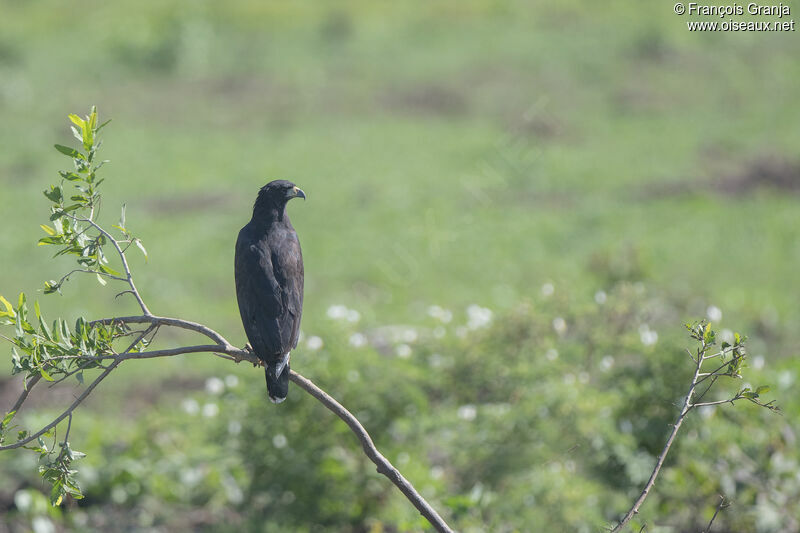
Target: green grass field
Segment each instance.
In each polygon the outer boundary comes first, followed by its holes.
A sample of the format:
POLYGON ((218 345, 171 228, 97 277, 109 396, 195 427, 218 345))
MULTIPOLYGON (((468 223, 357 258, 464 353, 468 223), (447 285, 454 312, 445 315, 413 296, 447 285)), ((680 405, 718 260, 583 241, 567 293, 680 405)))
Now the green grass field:
MULTIPOLYGON (((71 141, 66 113, 83 114, 97 104, 102 118, 112 118, 105 131, 103 220, 112 225, 126 202, 128 225, 146 244, 151 259, 133 256, 137 284, 153 311, 206 323, 241 345, 244 343, 233 287, 233 245, 260 186, 274 178, 290 179, 307 191, 306 203, 293 202, 289 209, 305 253, 306 295, 302 330, 308 335, 344 336, 325 314, 332 304, 358 310, 365 333, 387 325, 423 325, 432 304, 452 309, 459 325, 471 303, 493 309, 495 321, 513 320, 521 303, 533 302, 538 311, 542 286, 551 282, 569 312, 593 304, 595 292, 612 293, 619 282, 641 282, 646 291, 675 306, 668 318, 654 318, 662 338, 684 342, 681 323, 705 317, 708 305, 719 306, 724 327, 749 333, 752 349, 769 361, 763 373, 788 415, 749 421, 773 436, 783 429, 796 434, 798 405, 792 389, 799 365, 793 359, 800 345, 800 63, 796 59, 798 34, 690 33, 670 5, 588 4, 571 1, 531 7, 527 2, 410 3, 392 6, 355 1, 338 5, 237 2, 231 4, 167 2, 109 3, 3 2, 0 21, 0 293, 11 299, 21 290, 40 300, 47 314, 105 316, 135 312, 135 305, 90 279, 74 280, 57 296, 36 295, 44 280, 55 278, 70 264, 51 260, 52 250, 36 246, 48 207, 41 194, 66 162, 52 145, 71 141)), ((203 355, 131 364, 97 391, 87 408, 75 418, 85 436, 75 436, 76 448, 91 448, 102 471, 102 451, 165 413, 180 398, 201 391, 206 377, 235 374, 252 396, 263 397, 261 372, 203 355)), ((792 521, 760 522, 756 498, 741 497, 740 515, 729 514, 733 531, 792 531, 792 521), (736 529, 734 516, 747 516, 747 529, 736 529)), ((353 531, 417 530, 419 524, 392 518, 375 527, 368 506, 348 512, 353 531)), ((0 456, 0 472, 13 472, 14 488, 38 485, 31 464, 27 471, 12 465, 18 456, 0 456)), ((456 515, 460 504, 447 501, 454 485, 436 485, 436 499, 456 515)), ((110 505, 134 529, 123 502, 94 497, 95 506, 110 505)), ((349 369, 346 337, 328 356, 349 369)), ((664 507, 653 506, 647 518, 657 525, 670 526, 664 507)), ((714 471, 696 488, 701 496, 715 495, 714 471)), ((0 507, 15 524, 29 523, 10 502, 0 507)), ((605 515, 624 510, 627 492, 622 489, 605 515)), ((300 373, 314 353, 297 353, 292 364, 300 373)), ((223 530, 224 513, 201 525, 223 530)), ((782 450, 797 474, 798 451, 782 450)), ((307 364, 324 388, 326 370, 307 364)), ((337 531, 339 522, 319 523, 317 530, 337 531)), ((389 494, 401 517, 414 516, 389 494)), ((621 388, 604 401, 622 401, 627 393, 621 388)), ((50 405, 43 396, 31 418, 50 405)), ((369 372, 391 384, 392 373, 369 372)), ((526 531, 524 523, 495 530, 526 531)), ((271 531, 268 525, 245 524, 252 530, 271 531)), ((490 355, 501 366, 506 355, 501 351, 490 355)), ((519 363, 535 376, 535 362, 519 363)), ((674 530, 694 525, 687 517, 674 530)))

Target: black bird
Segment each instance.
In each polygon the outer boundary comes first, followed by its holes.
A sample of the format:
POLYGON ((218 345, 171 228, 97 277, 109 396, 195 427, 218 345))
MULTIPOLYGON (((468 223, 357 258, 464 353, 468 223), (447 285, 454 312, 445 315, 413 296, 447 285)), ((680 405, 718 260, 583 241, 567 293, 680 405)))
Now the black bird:
POLYGON ((304 268, 299 240, 285 210, 288 200, 299 197, 305 199, 304 192, 287 180, 275 180, 261 188, 254 205, 252 219, 239 232, 235 253, 235 283, 240 314, 250 346, 258 358, 264 361, 268 394, 272 403, 281 403, 288 393, 290 351, 297 346, 303 302, 304 268))

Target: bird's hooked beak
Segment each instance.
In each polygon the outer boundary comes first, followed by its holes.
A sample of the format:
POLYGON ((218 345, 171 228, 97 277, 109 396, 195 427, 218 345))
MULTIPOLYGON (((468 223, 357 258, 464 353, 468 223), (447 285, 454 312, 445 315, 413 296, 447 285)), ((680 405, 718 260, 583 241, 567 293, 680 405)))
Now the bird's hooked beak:
POLYGON ((299 188, 295 186, 292 190, 292 194, 291 194, 290 198, 294 198, 298 197, 301 198, 306 199, 306 196, 304 192, 299 188))

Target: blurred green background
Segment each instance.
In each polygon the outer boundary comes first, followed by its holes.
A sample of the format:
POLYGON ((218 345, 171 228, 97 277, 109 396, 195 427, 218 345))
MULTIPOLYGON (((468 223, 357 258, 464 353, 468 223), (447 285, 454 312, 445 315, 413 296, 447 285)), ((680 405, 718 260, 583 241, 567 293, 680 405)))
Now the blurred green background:
MULTIPOLYGON (((309 197, 288 208, 303 245, 307 278, 302 340, 292 367, 316 381, 361 418, 381 449, 460 531, 599 531, 626 510, 648 476, 691 377, 682 322, 709 317, 725 336, 736 330, 750 335, 751 383, 768 383, 785 416, 772 416, 748 404, 707 410, 692 416, 640 516, 650 531, 698 531, 709 521, 721 493, 735 503, 715 520, 716 531, 759 532, 800 531, 797 373, 800 242, 800 68, 797 33, 690 33, 669 4, 488 2, 326 3, 141 1, 108 3, 0 0, 0 207, 0 293, 12 300, 20 290, 40 300, 46 316, 95 317, 135 313, 136 306, 90 279, 73 279, 58 297, 35 292, 70 266, 35 245, 48 212, 42 193, 66 162, 51 146, 71 142, 67 113, 85 114, 94 103, 106 120, 103 221, 112 225, 126 202, 128 226, 147 246, 150 260, 132 256, 138 286, 154 313, 204 322, 238 344, 245 343, 233 291, 233 245, 260 186, 274 178, 292 179, 309 197)), ((203 354, 126 364, 96 391, 72 423, 72 447, 90 454, 78 464, 86 499, 48 510, 32 453, 12 451, 0 454, 0 531, 419 531, 426 527, 414 510, 368 462, 343 424, 295 387, 277 409, 266 401, 262 372, 203 354)), ((33 428, 80 390, 77 385, 37 391, 20 421, 33 428)), ((19 388, 18 379, 0 381, 0 409, 9 409, 19 388)), ((192 341, 164 333, 160 346, 192 341)), ((742 385, 724 384, 719 397, 742 385)))

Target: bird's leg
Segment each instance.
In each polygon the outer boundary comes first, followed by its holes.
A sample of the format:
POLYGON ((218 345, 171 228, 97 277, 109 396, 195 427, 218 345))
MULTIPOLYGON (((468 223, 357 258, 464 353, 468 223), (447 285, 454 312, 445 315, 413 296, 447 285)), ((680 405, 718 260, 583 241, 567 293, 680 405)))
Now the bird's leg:
POLYGON ((248 352, 253 353, 254 353, 254 351, 250 343, 246 343, 243 349, 248 352))

